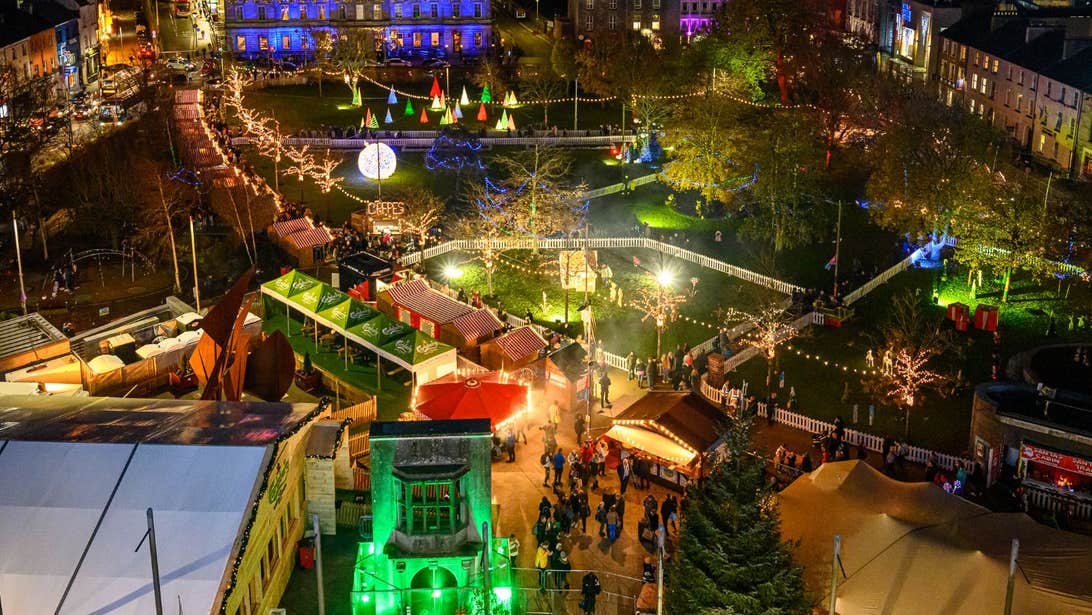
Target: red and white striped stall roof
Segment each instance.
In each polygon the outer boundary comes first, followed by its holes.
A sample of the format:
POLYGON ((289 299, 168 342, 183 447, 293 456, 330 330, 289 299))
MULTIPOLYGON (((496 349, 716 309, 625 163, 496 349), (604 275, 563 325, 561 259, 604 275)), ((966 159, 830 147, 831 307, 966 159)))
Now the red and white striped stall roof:
POLYGON ((418 279, 394 285, 387 290, 393 302, 400 304, 407 300, 411 297, 431 290, 428 284, 422 279, 418 279))
POLYGON ((273 230, 277 237, 283 238, 294 233, 314 228, 311 222, 305 218, 298 218, 279 222, 273 223, 273 230))
POLYGON ((548 345, 545 340, 529 326, 523 326, 497 338, 495 342, 510 359, 518 360, 537 352, 548 345))
POLYGON ((503 324, 489 309, 480 309, 460 316, 451 322, 452 326, 467 340, 475 340, 486 336, 490 336, 496 331, 502 328, 503 324))
POLYGON ((328 230, 324 227, 314 227, 290 234, 286 239, 298 249, 302 249, 324 245, 330 243, 333 239, 328 230))
POLYGON ((428 288, 425 292, 411 295, 400 301, 396 300, 396 304, 440 325, 449 323, 460 317, 473 311, 471 307, 448 297, 441 293, 428 288))

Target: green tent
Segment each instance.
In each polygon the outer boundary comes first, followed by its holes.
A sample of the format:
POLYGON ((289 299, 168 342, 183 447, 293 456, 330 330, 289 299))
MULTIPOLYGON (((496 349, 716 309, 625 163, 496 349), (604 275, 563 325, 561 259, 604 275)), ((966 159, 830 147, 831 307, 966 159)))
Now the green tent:
POLYGON ((293 270, 278 278, 262 284, 262 287, 268 289, 274 293, 283 297, 293 297, 321 284, 320 281, 296 270, 293 270))
POLYGON ((320 316, 344 331, 349 329, 358 324, 368 321, 381 313, 355 298, 350 298, 319 313, 320 316))
POLYGON ((380 313, 375 317, 365 322, 351 327, 348 332, 357 335, 376 347, 380 347, 414 331, 413 327, 406 323, 395 320, 384 314, 380 313))
POLYGON ((382 346, 382 349, 402 359, 411 365, 416 365, 452 349, 452 346, 442 343, 415 329, 412 334, 404 336, 382 346))
POLYGON ((292 296, 292 300, 300 306, 309 310, 313 313, 317 314, 346 301, 349 297, 344 293, 324 283, 320 283, 299 294, 292 296))

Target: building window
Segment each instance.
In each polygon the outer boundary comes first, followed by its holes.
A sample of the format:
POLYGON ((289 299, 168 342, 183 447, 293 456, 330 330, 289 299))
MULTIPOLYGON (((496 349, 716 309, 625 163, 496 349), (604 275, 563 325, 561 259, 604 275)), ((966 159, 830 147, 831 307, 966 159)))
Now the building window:
POLYGON ((413 32, 413 48, 420 48, 422 43, 422 36, 420 32, 413 32))
POLYGON ((396 508, 398 512, 397 529, 409 535, 451 534, 465 526, 463 509, 461 480, 439 480, 407 483, 398 482, 396 486, 396 508))
POLYGON ((474 3, 474 18, 481 18, 483 14, 482 11, 482 3, 474 3))
POLYGON ((474 33, 473 44, 475 48, 480 48, 482 45, 482 34, 480 31, 474 33))
POLYGON ((642 0, 633 0, 633 6, 634 10, 640 10, 642 7, 642 0))
POLYGON ((281 50, 288 50, 291 48, 290 35, 282 35, 281 46, 281 50))
POLYGON ((661 26, 660 25, 660 18, 659 14, 652 14, 651 29, 654 31, 659 31, 661 26))
POLYGON ((1040 137, 1038 146, 1038 150, 1041 154, 1043 152, 1045 145, 1046 135, 1042 133, 1040 133, 1040 137))
POLYGON ((608 5, 609 9, 613 10, 617 9, 617 0, 610 0, 608 5))
POLYGON ((318 4, 318 20, 326 20, 326 7, 322 4, 318 4))
POLYGON ((265 8, 264 6, 260 6, 258 7, 257 8, 257 19, 260 20, 265 20, 266 18, 266 13, 265 8))
POLYGON ((394 5, 394 16, 396 19, 400 19, 403 17, 402 6, 399 2, 394 5))
POLYGON ((971 90, 973 91, 978 89, 978 76, 977 72, 972 74, 972 79, 971 90))
POLYGON ((976 51, 975 55, 974 56, 973 65, 977 67, 980 63, 981 54, 980 53, 976 51))
POLYGON ((452 11, 452 18, 461 18, 461 6, 458 2, 451 5, 452 11))
POLYGON ((594 0, 585 0, 585 9, 589 10, 593 10, 594 8, 594 0))
POLYGON ((382 20, 382 4, 374 4, 373 7, 372 19, 375 21, 379 21, 382 20))
POLYGON ((1022 69, 1019 69, 1017 73, 1017 83, 1021 85, 1023 84, 1024 80, 1024 73, 1022 69))
POLYGON ((617 14, 610 14, 608 17, 608 29, 611 31, 615 31, 617 27, 617 14))
POLYGON ((434 3, 430 5, 430 15, 432 18, 436 18, 439 16, 438 13, 438 4, 434 3))
POLYGON ((237 35, 236 38, 236 45, 237 51, 242 52, 246 52, 246 38, 242 35, 237 35))
POLYGON ((965 62, 967 58, 967 50, 966 46, 961 45, 960 48, 960 60, 965 62))
POLYGON ((415 18, 419 18, 421 15, 420 9, 420 5, 416 3, 412 5, 412 17, 415 18))
POLYGON ((995 58, 992 63, 992 71, 994 74, 998 73, 999 69, 999 60, 995 58))
POLYGON ((436 47, 440 46, 440 32, 432 32, 430 35, 430 47, 436 47))
POLYGON ((259 36, 259 48, 262 52, 268 50, 268 38, 265 36, 259 36))
POLYGON ((593 30, 593 24, 594 26, 593 17, 591 14, 585 16, 585 31, 589 31, 593 30))
POLYGON ((243 21, 243 6, 236 6, 234 11, 235 15, 235 21, 243 21))
POLYGON ((653 9, 659 10, 661 7, 661 0, 652 0, 651 5, 653 9))
POLYGON ((640 16, 634 16, 633 22, 632 26, 634 31, 639 31, 641 28, 641 21, 639 17, 640 16))
POLYGON ((338 20, 347 20, 347 13, 345 5, 339 5, 338 10, 338 20))
POLYGON ((289 21, 289 7, 286 5, 281 7, 281 21, 289 21))

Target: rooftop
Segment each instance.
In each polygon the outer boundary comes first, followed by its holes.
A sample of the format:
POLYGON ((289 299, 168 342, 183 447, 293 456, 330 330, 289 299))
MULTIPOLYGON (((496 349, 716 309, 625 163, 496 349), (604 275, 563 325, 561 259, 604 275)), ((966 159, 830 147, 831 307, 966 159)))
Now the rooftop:
POLYGON ((650 392, 624 410, 616 417, 614 421, 640 421, 648 428, 653 424, 674 434, 697 451, 706 451, 717 442, 722 431, 720 424, 724 415, 691 392, 650 392))
POLYGON ((1059 390, 1052 399, 1039 394, 1034 386, 1027 384, 1011 384, 987 383, 978 386, 979 394, 991 400, 997 407, 998 414, 1040 425, 1092 437, 1092 400, 1086 396, 1059 390))
POLYGON ((395 439, 420 437, 427 438, 439 436, 487 436, 491 435, 490 421, 486 419, 455 419, 451 420, 376 422, 371 423, 370 437, 374 439, 379 438, 391 438, 395 439))
POLYGON ((40 18, 15 9, 4 6, 0 8, 0 47, 5 47, 34 35, 45 30, 50 30, 53 26, 40 18))
POLYGON ((0 440, 96 443, 131 443, 201 445, 266 446, 292 434, 319 415, 322 405, 258 402, 234 402, 162 399, 137 399, 82 397, 0 396, 0 440))
POLYGON ((65 335, 45 319, 38 312, 0 321, 0 358, 7 357, 31 350, 50 343, 65 340, 65 335))

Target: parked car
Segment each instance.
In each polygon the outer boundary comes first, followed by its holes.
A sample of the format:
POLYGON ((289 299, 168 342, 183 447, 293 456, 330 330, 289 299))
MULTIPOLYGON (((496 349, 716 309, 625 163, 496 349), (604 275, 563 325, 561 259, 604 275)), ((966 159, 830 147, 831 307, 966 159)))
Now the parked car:
POLYGON ((527 13, 525 9, 521 8, 517 8, 515 12, 515 18, 518 20, 523 20, 527 18, 527 13))
POLYGON ((409 67, 413 65, 407 60, 402 58, 395 57, 393 58, 389 58, 385 61, 385 65, 390 67, 395 66, 409 67))
POLYGON ((196 66, 188 60, 177 56, 167 59, 166 65, 168 69, 182 71, 192 71, 196 66))
POLYGON ((426 68, 442 68, 449 67, 450 63, 444 59, 438 58, 433 58, 425 60, 421 65, 426 68))

